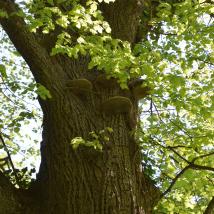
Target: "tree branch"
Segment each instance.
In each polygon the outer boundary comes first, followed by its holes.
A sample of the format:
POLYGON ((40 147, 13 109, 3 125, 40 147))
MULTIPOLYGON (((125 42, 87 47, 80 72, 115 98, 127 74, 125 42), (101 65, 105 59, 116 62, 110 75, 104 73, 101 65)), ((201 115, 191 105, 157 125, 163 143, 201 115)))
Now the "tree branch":
POLYGON ((142 13, 143 9, 143 1, 141 0, 127 0, 125 4, 123 0, 117 0, 112 4, 101 4, 100 7, 101 11, 102 11, 105 18, 109 23, 111 27, 112 31, 112 35, 114 38, 118 38, 124 40, 131 42, 129 43, 134 43, 137 32, 140 25, 140 17, 142 13), (117 14, 117 16, 114 15, 117 14))
POLYGON ((166 147, 171 150, 179 157, 184 161, 189 164, 181 170, 175 177, 172 181, 170 185, 165 192, 162 193, 161 198, 171 191, 171 190, 175 184, 178 179, 184 174, 186 170, 190 169, 199 170, 205 170, 214 172, 214 168, 207 166, 199 165, 194 163, 196 160, 202 158, 213 155, 213 152, 203 155, 197 157, 192 160, 191 162, 186 159, 182 156, 176 151, 172 148, 170 147, 166 147))
POLYGON ((53 86, 54 79, 58 79, 60 80, 59 76, 61 68, 53 57, 51 58, 47 50, 39 43, 39 39, 34 34, 30 32, 23 18, 16 14, 22 10, 11 0, 0 0, 0 9, 4 10, 8 14, 9 18, 0 18, 0 23, 14 45, 19 52, 25 60, 29 66, 37 82, 38 82, 46 86, 50 91, 52 84, 53 86), (53 64, 57 64, 54 67, 53 64), (56 77, 57 74, 57 78, 56 77))
POLYGON ((205 170, 214 172, 214 168, 212 167, 200 165, 192 163, 190 166, 192 169, 199 170, 205 170))
POLYGON ((16 172, 12 159, 9 151, 7 147, 6 143, 5 143, 1 133, 0 131, 0 139, 3 145, 5 151, 6 151, 8 159, 13 171, 15 177, 16 183, 17 183, 19 187, 21 187, 19 178, 16 172))
POLYGON ((181 155, 173 148, 171 146, 167 146, 169 147, 165 147, 172 151, 181 159, 187 163, 190 164, 190 161, 189 161, 181 155))
POLYGON ((166 191, 162 193, 161 198, 171 191, 171 190, 175 184, 176 182, 185 172, 187 170, 190 168, 190 165, 187 166, 180 171, 175 177, 172 181, 170 185, 166 190, 166 191))
POLYGON ((209 152, 211 153, 204 154, 200 156, 193 158, 192 162, 194 162, 199 159, 203 158, 214 155, 214 152, 209 152))

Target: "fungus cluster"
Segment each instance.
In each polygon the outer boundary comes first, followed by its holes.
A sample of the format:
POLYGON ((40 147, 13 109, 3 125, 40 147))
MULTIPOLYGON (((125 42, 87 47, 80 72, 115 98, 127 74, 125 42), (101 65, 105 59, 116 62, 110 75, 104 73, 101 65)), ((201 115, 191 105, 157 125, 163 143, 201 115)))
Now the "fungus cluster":
MULTIPOLYGON (((150 88, 144 84, 144 80, 138 79, 130 82, 128 86, 129 86, 129 90, 124 90, 123 96, 115 96, 111 97, 105 101, 101 104, 101 109, 103 113, 111 115, 120 114, 124 113, 126 115, 129 122, 134 118, 134 114, 133 105, 129 97, 130 95, 132 96, 137 100, 139 100, 145 97, 149 94, 150 88)), ((91 82, 89 80, 85 79, 75 79, 67 82, 67 88, 72 91, 72 92, 78 96, 87 95, 92 91, 93 86, 91 82)), ((105 88, 110 88, 114 87, 117 83, 116 79, 112 78, 111 79, 107 79, 105 75, 100 75, 95 79, 95 84, 99 85, 105 88)), ((135 126, 134 122, 132 126, 132 127, 135 126)))

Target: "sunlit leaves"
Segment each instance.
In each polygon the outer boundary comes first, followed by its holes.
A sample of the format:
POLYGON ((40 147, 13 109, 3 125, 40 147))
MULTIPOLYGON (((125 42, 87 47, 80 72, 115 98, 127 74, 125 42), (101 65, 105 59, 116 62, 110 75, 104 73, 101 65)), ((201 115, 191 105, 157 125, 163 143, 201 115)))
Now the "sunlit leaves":
POLYGON ((7 12, 1 9, 0 10, 0 17, 3 18, 8 18, 8 16, 7 12))
POLYGON ((81 33, 85 33, 89 32, 93 34, 99 34, 105 32, 109 33, 111 30, 107 22, 103 20, 103 18, 100 12, 97 8, 98 3, 95 1, 86 1, 86 8, 80 4, 72 3, 72 7, 65 12, 63 10, 64 8, 54 6, 53 4, 49 4, 49 6, 45 5, 44 3, 38 2, 36 4, 32 4, 31 10, 30 11, 34 13, 37 18, 33 19, 29 16, 29 20, 31 24, 31 29, 34 33, 37 28, 43 28, 43 33, 47 33, 54 30, 57 24, 63 28, 72 30, 81 31, 81 33))
POLYGON ((5 66, 1 64, 0 65, 0 73, 2 77, 2 78, 6 78, 7 77, 6 70, 5 66))
POLYGON ((188 213, 193 214, 197 213, 199 214, 203 213, 207 205, 207 201, 206 198, 211 201, 211 198, 214 192, 213 191, 213 186, 212 181, 213 183, 212 175, 211 173, 207 173, 191 170, 184 173, 184 174, 176 183, 173 190, 171 192, 166 198, 161 201, 163 202, 159 203, 159 204, 157 208, 156 213, 161 213, 161 211, 167 213, 179 213, 184 214, 188 213))
POLYGON ((80 137, 75 137, 77 138, 72 139, 71 144, 73 149, 77 149, 80 145, 82 145, 86 147, 91 147, 95 149, 96 150, 100 150, 100 151, 102 150, 102 146, 98 140, 96 139, 92 140, 94 141, 88 141, 87 139, 87 141, 80 137))
MULTIPOLYGON (((141 102, 141 128, 138 132, 139 142, 142 148, 142 163, 144 171, 153 178, 162 191, 167 191, 174 179, 180 174, 171 190, 160 203, 156 213, 202 213, 213 193, 213 173, 202 170, 198 171, 190 167, 192 163, 209 167, 214 166, 212 151, 213 153, 214 126, 213 121, 214 113, 214 94, 213 90, 214 80, 213 68, 214 60, 213 50, 214 46, 213 6, 203 1, 161 1, 150 24, 150 33, 140 42, 134 46, 125 41, 111 37, 111 29, 99 10, 99 3, 109 3, 114 2, 109 0, 87 0, 83 6, 79 1, 53 0, 43 1, 35 0, 29 9, 30 16, 26 16, 26 20, 32 33, 51 33, 57 36, 55 45, 52 50, 52 55, 63 54, 76 59, 81 55, 90 58, 88 66, 89 70, 95 69, 106 73, 107 77, 116 77, 122 88, 127 88, 127 82, 133 78, 143 78, 151 88, 151 94, 141 102)), ((31 79, 21 70, 15 72, 18 68, 13 61, 8 63, 2 58, 0 69, 2 79, 1 95, 2 99, 1 106, 3 110, 0 114, 0 128, 6 128, 10 136, 19 134, 23 122, 36 116, 32 109, 22 109, 26 106, 18 96, 35 97, 34 91, 43 99, 51 98, 50 92, 43 86, 32 83, 25 84, 21 76, 31 79), (8 106, 8 102, 14 102, 16 108, 8 106)), ((81 137, 74 138, 70 143, 75 150, 82 146, 102 150, 102 143, 109 140, 110 136, 100 133, 90 132, 88 140, 81 137)), ((6 144, 15 147, 9 139, 6 144)), ((16 149, 10 149, 16 153, 19 149, 16 143, 16 149)), ((35 153, 28 148, 28 155, 35 153)), ((1 11, 0 16, 6 17, 6 14, 1 11)))
POLYGON ((36 92, 43 100, 50 99, 52 97, 48 89, 46 89, 43 85, 39 84, 37 88, 36 92))
POLYGON ((56 20, 56 24, 58 24, 60 26, 64 28, 67 28, 69 23, 68 16, 64 15, 62 16, 56 20))
MULTIPOLYGON (((24 176, 22 182, 29 182, 31 178, 28 172, 22 172, 21 168, 28 166, 28 169, 35 168, 35 165, 39 159, 38 152, 40 136, 36 135, 34 137, 34 132, 41 133, 40 125, 41 113, 36 102, 35 105, 35 99, 37 95, 35 94, 36 86, 24 61, 20 58, 20 54, 15 50, 6 36, 1 32, 1 36, 4 36, 0 40, 1 45, 0 52, 0 110, 0 130, 2 137, 3 137, 13 159, 15 167, 20 175, 24 176), (25 128, 30 125, 31 128, 25 128)), ((13 172, 6 171, 11 178, 13 182, 15 182, 13 172)), ((1 147, 0 154, 5 156, 5 151, 1 147)))
POLYGON ((93 131, 89 133, 89 136, 87 140, 82 138, 83 137, 75 137, 75 138, 71 140, 71 145, 74 150, 79 149, 77 148, 81 145, 85 147, 93 148, 95 150, 102 151, 103 147, 104 144, 109 142, 110 136, 113 131, 114 130, 110 127, 106 127, 105 129, 101 130, 98 132, 93 131))

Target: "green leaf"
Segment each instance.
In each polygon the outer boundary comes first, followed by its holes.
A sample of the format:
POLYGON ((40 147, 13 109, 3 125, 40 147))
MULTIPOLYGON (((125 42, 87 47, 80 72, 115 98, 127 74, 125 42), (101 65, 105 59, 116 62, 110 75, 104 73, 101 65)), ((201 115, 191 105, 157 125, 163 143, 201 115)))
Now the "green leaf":
POLYGON ((105 128, 109 133, 113 133, 113 129, 111 127, 107 127, 105 128))
POLYGON ((6 69, 4 65, 0 64, 0 73, 3 78, 7 78, 7 76, 6 69))
POLYGON ((0 10, 0 17, 3 18, 8 18, 8 16, 7 12, 1 9, 0 10))
POLYGON ((44 100, 52 98, 52 97, 49 90, 47 89, 46 88, 46 87, 40 84, 38 84, 36 92, 40 97, 44 100))

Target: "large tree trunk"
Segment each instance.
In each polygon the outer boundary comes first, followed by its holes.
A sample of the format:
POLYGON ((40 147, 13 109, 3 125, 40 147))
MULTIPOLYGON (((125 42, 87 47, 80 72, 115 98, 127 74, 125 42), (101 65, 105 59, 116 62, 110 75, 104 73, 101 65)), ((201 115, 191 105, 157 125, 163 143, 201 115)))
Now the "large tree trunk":
MULTIPOLYGON (((122 213, 126 214, 131 213, 144 213, 143 209, 149 214, 154 204, 153 201, 145 201, 142 196, 141 179, 139 152, 137 147, 134 141, 130 135, 130 130, 126 114, 120 113, 111 115, 103 113, 99 108, 103 100, 107 99, 113 94, 118 95, 119 86, 109 89, 99 88, 95 86, 93 92, 86 97, 82 98, 75 95, 68 91, 49 101, 42 104, 44 113, 44 123, 43 140, 41 149, 42 153, 42 163, 39 176, 40 187, 44 209, 43 213, 122 213), (111 134, 109 142, 104 143, 102 152, 81 145, 77 150, 73 150, 70 144, 71 139, 75 137, 80 136, 85 139, 89 139, 89 132, 102 130, 106 127, 113 127, 113 133, 111 134)), ((151 197, 148 191, 147 198, 151 197)), ((144 190, 148 189, 145 185, 144 190)))
MULTIPOLYGON (((99 75, 97 71, 87 71, 88 57, 81 57, 77 60, 72 60, 64 56, 50 57, 46 48, 35 41, 35 37, 25 30, 21 17, 17 17, 15 22, 11 19, 0 21, 3 27, 18 50, 25 59, 35 77, 36 81, 46 86, 52 94, 52 99, 40 101, 44 116, 43 127, 43 140, 41 144, 41 164, 37 179, 29 190, 22 192, 14 193, 16 197, 22 195, 20 202, 21 209, 20 213, 40 213, 49 214, 53 213, 78 214, 136 214, 151 213, 153 208, 160 196, 158 191, 140 169, 141 154, 133 135, 133 131, 137 117, 137 101, 131 91, 125 91, 121 89, 115 80, 107 80, 99 75), (103 151, 99 151, 93 148, 82 145, 74 151, 71 145, 71 140, 76 137, 81 137, 86 140, 90 138, 90 132, 98 132, 110 126, 113 130, 109 135, 109 142, 102 141, 103 151), (69 89, 68 82, 75 79, 87 79, 92 85, 93 89, 83 92, 78 89, 69 89), (116 96, 126 97, 125 103, 118 99, 117 107, 112 108, 112 102, 109 108, 107 101, 116 96), (25 42, 30 40, 29 45, 24 49, 25 42), (23 40, 16 39, 20 36, 23 40)), ((139 16, 142 9, 139 5, 141 1, 129 0, 125 4, 123 0, 119 0, 114 4, 102 7, 104 14, 111 25, 114 37, 134 42, 139 22, 139 16)), ((14 9, 11 2, 1 0, 0 6, 5 4, 8 11, 12 12, 14 9)))

